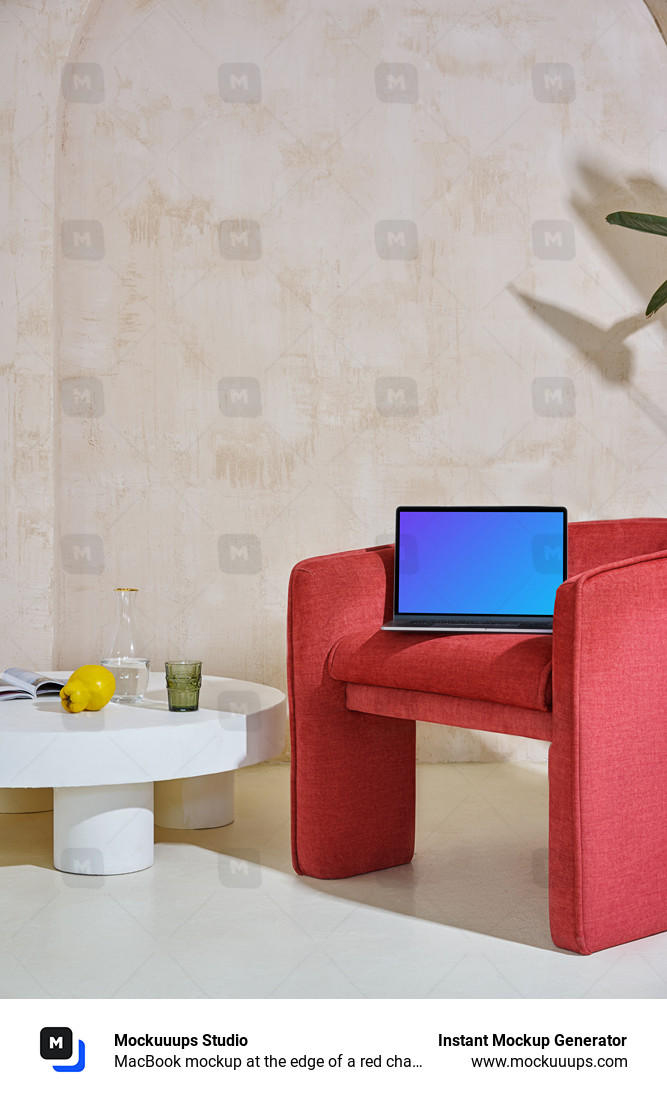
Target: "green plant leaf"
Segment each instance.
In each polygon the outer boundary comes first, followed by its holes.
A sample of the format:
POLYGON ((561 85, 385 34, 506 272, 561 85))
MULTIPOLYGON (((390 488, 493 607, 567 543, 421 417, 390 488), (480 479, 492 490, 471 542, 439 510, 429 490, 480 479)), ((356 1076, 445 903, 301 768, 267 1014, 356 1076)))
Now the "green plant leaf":
POLYGON ((646 317, 650 316, 667 303, 667 281, 665 281, 655 292, 650 300, 646 309, 646 317))
POLYGON ((607 215, 606 220, 609 223, 648 233, 667 236, 667 218, 657 215, 623 211, 619 211, 607 215))

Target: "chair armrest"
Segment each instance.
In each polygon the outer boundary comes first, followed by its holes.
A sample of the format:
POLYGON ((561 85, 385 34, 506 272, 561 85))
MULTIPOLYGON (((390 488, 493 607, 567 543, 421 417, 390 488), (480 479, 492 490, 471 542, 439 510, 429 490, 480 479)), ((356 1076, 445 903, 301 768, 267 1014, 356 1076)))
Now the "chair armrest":
POLYGON ((663 866, 667 824, 667 549, 595 567, 570 578, 557 591, 554 614, 553 651, 553 732, 549 759, 550 835, 550 906, 553 939, 559 946, 585 953, 663 930, 667 888, 657 884, 656 867, 663 866))
MULTIPOLYGON (((599 710, 607 693, 616 697, 619 691, 629 700, 628 692, 655 692, 658 685, 667 682, 667 549, 598 566, 571 577, 558 588, 554 611, 553 646, 553 678, 554 718, 571 722, 582 705, 599 710)), ((645 695, 638 700, 643 704, 649 698, 645 695)))
POLYGON ((414 847, 415 758, 415 721, 354 712, 346 708, 346 684, 329 676, 328 657, 334 643, 348 632, 369 626, 379 627, 392 613, 394 546, 384 546, 304 560, 294 568, 290 581, 288 608, 288 680, 291 756, 292 847, 294 870, 320 878, 341 878, 405 863, 411 860, 414 847))
POLYGON ((299 668, 299 679, 304 687, 303 677, 310 679, 312 687, 322 687, 328 676, 323 674, 329 653, 335 641, 345 634, 375 624, 379 627, 392 613, 393 589, 394 546, 390 545, 326 555, 305 560, 295 566, 290 577, 288 601, 288 683, 291 706, 294 701, 294 668, 299 668))

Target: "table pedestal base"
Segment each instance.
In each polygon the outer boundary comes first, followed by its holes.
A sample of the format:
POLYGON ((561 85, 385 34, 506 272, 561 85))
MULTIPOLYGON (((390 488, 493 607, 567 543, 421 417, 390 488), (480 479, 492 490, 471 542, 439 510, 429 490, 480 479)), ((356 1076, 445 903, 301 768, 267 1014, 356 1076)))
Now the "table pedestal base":
POLYGON ((103 786, 54 788, 54 864, 56 869, 70 873, 100 875, 124 874, 144 869, 152 865, 154 857, 153 814, 153 782, 103 786))
POLYGON ((155 822, 158 826, 177 829, 198 829, 219 827, 232 823, 234 816, 234 771, 229 771, 210 775, 155 782, 155 822))

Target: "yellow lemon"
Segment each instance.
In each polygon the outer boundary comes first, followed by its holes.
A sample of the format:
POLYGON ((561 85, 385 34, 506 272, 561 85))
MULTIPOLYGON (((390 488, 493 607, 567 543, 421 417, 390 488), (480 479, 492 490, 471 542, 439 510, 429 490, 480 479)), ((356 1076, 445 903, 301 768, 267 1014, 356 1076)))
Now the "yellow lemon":
POLYGON ((76 713, 84 710, 93 711, 99 710, 109 702, 115 690, 115 679, 112 673, 106 668, 100 665, 85 665, 74 671, 60 692, 61 701, 65 710, 70 713, 76 713))

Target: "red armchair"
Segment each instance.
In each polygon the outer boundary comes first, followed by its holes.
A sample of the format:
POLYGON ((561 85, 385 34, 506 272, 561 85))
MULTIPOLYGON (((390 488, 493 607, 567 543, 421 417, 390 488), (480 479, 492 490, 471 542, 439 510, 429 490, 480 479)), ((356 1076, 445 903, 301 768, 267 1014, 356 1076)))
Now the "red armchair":
POLYGON ((555 945, 584 954, 667 930, 667 519, 632 519, 569 524, 569 578, 557 591, 553 635, 435 635, 380 632, 380 625, 392 615, 393 545, 312 558, 295 565, 290 582, 288 630, 288 675, 291 729, 293 862, 296 872, 319 878, 342 878, 409 862, 414 850, 415 768, 415 719, 549 740, 549 901, 551 934, 555 945))

